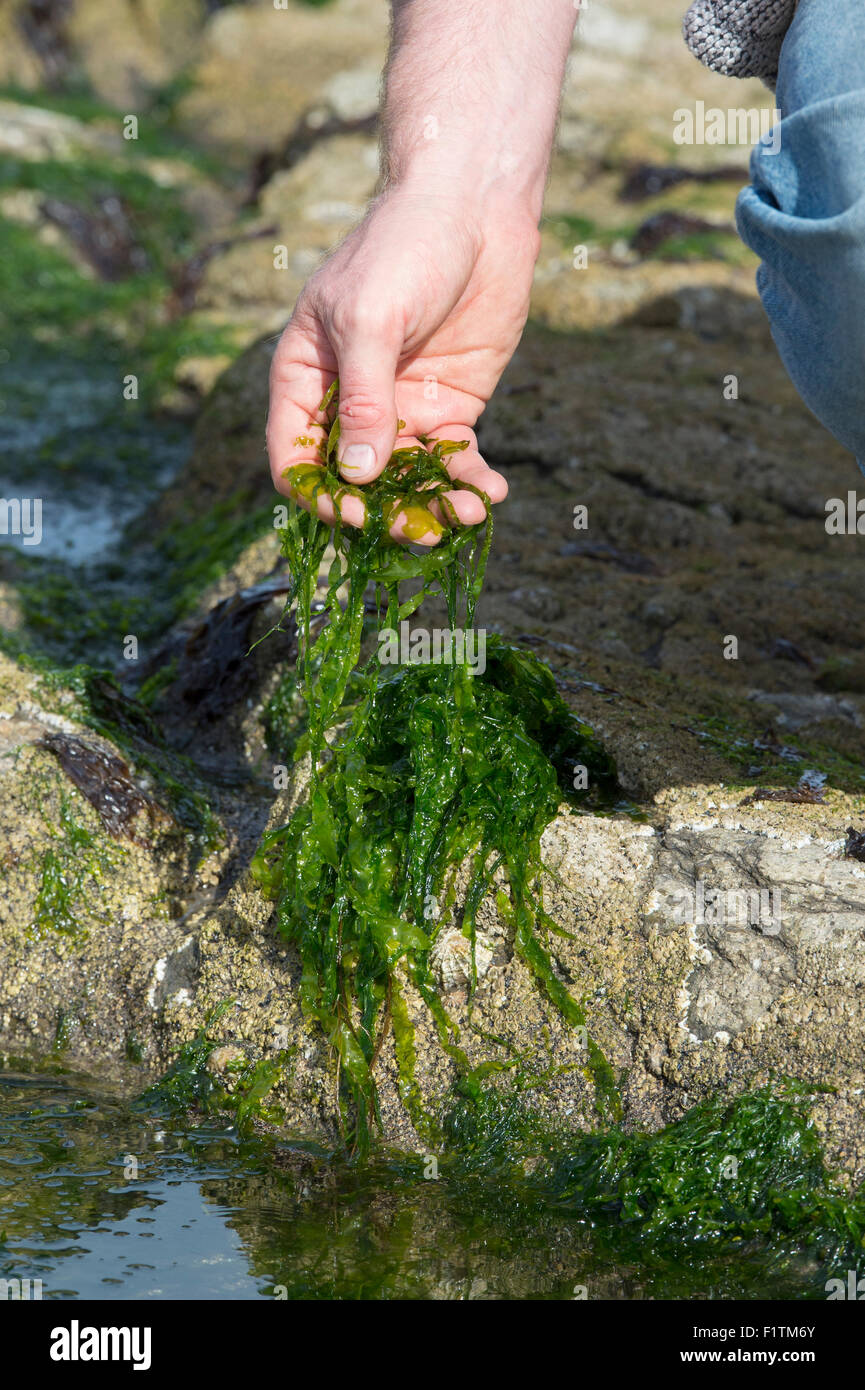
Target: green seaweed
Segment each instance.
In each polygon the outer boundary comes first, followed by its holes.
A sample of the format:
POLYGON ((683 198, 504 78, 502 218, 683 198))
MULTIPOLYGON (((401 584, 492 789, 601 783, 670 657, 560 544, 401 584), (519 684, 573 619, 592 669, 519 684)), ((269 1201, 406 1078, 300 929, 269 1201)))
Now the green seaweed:
POLYGON ((63 796, 60 803, 59 824, 54 831, 54 841, 42 855, 40 870, 40 886, 36 897, 31 931, 37 938, 53 931, 79 942, 84 939, 86 932, 77 914, 84 897, 88 883, 97 878, 103 865, 104 856, 89 830, 75 819, 67 797, 63 796))
MULTIPOLYGON (((369 592, 373 594, 374 628, 394 630, 434 594, 444 600, 450 631, 471 629, 492 536, 490 503, 484 523, 459 525, 446 493, 470 485, 450 479, 444 457, 465 445, 422 438, 420 447, 398 449, 378 480, 362 490, 344 483, 337 471, 336 382, 319 408, 326 419, 318 464, 298 465, 292 472, 293 490, 314 508, 323 493, 332 498, 338 515, 334 530, 292 500, 282 538, 292 580, 286 608, 295 605, 299 642, 298 672, 306 710, 306 729, 294 746, 294 757, 310 756, 310 791, 289 822, 267 835, 252 866, 260 884, 278 898, 279 929, 301 951, 301 1000, 306 1016, 318 1022, 336 1052, 341 1117, 346 1135, 358 1148, 367 1148, 378 1117, 374 1065, 389 1027, 394 1030, 402 1097, 420 1133, 432 1132, 414 1081, 414 1033, 401 990, 407 980, 431 1012, 442 1045, 465 1073, 470 1070, 456 1027, 444 1009, 430 967, 430 954, 444 919, 436 907, 452 893, 456 866, 471 866, 460 924, 474 951, 476 912, 501 868, 510 888, 498 901, 512 928, 515 951, 570 1025, 585 1026, 583 1011, 558 978, 544 940, 556 927, 543 908, 539 838, 571 785, 574 764, 585 763, 594 783, 614 780, 614 768, 592 733, 563 703, 550 672, 537 659, 491 634, 486 641, 486 671, 475 673, 466 661, 383 666, 375 650, 361 662, 369 592), (394 543, 388 531, 400 512, 408 517, 410 535, 438 534, 441 543, 419 555, 394 543), (311 632, 317 580, 331 536, 334 548, 324 600, 327 623, 311 632), (367 520, 363 530, 342 525, 341 504, 347 495, 363 498, 367 520)), ((615 1117, 618 1102, 611 1070, 596 1045, 590 1045, 589 1064, 600 1112, 615 1117)))
POLYGON ((653 1133, 612 1128, 578 1134, 533 1114, 525 1085, 494 1086, 468 1078, 456 1084, 443 1120, 448 1150, 441 1162, 442 1177, 453 1187, 492 1181, 501 1201, 515 1213, 548 1212, 570 1220, 590 1238, 597 1258, 645 1270, 667 1287, 696 1270, 703 1297, 730 1296, 730 1282, 753 1285, 752 1296, 764 1297, 767 1284, 789 1297, 826 1297, 826 1281, 861 1263, 865 1246, 865 1191, 844 1189, 825 1166, 821 1142, 809 1110, 815 1095, 823 1089, 783 1076, 737 1096, 717 1095, 693 1105, 680 1119, 653 1133))
POLYGON ((233 1006, 233 1001, 225 1001, 210 1011, 193 1038, 183 1045, 168 1071, 140 1095, 134 1103, 135 1109, 154 1114, 186 1114, 193 1111, 209 1116, 230 1113, 239 1134, 249 1134, 258 1119, 272 1125, 280 1124, 282 1116, 278 1109, 265 1103, 265 1098, 279 1079, 291 1055, 286 1050, 273 1059, 250 1060, 238 1058, 228 1063, 222 1074, 208 1069, 208 1062, 218 1043, 211 1033, 221 1019, 233 1006))
POLYGON ((246 540, 261 533, 265 522, 242 495, 229 501, 220 515, 205 511, 190 524, 165 527, 155 548, 142 545, 142 520, 147 505, 183 463, 191 437, 191 422, 174 414, 184 395, 175 384, 178 366, 188 358, 235 355, 241 347, 235 330, 177 312, 173 287, 189 258, 201 249, 200 232, 179 188, 166 188, 137 161, 107 154, 73 159, 18 160, 7 154, 0 156, 0 179, 8 187, 60 198, 87 218, 109 192, 122 200, 140 255, 126 275, 107 280, 83 267, 62 238, 59 246, 45 244, 32 227, 0 216, 0 334, 15 350, 5 353, 5 422, 9 427, 4 469, 8 479, 28 497, 47 473, 58 478, 59 515, 84 504, 114 512, 118 546, 114 554, 93 564, 82 589, 72 557, 0 547, 2 576, 13 581, 21 611, 20 635, 28 649, 66 660, 85 645, 95 662, 114 660, 123 635, 135 632, 143 643, 159 635, 192 606, 211 577, 223 573, 246 540), (137 399, 125 397, 126 377, 135 375, 137 399))
POLYGON ((865 1194, 842 1191, 825 1168, 819 1137, 808 1113, 808 1100, 817 1088, 786 1078, 739 1097, 714 1096, 692 1107, 682 1119, 653 1134, 627 1134, 617 1129, 580 1136, 571 1153, 555 1162, 542 1179, 555 1203, 596 1222, 613 1222, 622 1238, 616 1242, 621 1253, 623 1241, 645 1258, 676 1246, 733 1252, 754 1241, 769 1242, 780 1252, 787 1243, 791 1253, 809 1251, 830 1267, 865 1248, 865 1194))

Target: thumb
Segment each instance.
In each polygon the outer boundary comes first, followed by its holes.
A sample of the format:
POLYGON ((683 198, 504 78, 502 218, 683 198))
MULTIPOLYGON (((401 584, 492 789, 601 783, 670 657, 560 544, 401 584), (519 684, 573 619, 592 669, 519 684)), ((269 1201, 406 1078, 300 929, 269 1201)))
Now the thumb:
POLYGON ((376 342, 365 336, 359 343, 346 346, 339 356, 339 406, 340 436, 337 451, 340 473, 349 483, 364 484, 379 476, 391 456, 397 433, 397 415, 395 401, 395 375, 399 349, 383 340, 376 342))

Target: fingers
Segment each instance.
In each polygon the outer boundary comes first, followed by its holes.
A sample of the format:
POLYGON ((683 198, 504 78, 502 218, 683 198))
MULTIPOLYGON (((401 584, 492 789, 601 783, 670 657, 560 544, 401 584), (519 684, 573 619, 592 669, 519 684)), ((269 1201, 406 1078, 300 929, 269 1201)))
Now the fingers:
POLYGON ((275 489, 286 496, 290 493, 283 474, 286 469, 295 465, 317 463, 319 444, 324 434, 324 425, 315 423, 319 418, 317 408, 334 376, 323 333, 317 338, 315 325, 291 321, 276 348, 270 372, 270 392, 266 435, 271 473, 275 489))
POLYGON ((353 316, 346 326, 338 322, 333 327, 334 344, 338 361, 340 438, 336 449, 340 474, 350 483, 360 485, 370 482, 382 472, 392 454, 397 432, 397 413, 395 401, 395 375, 402 343, 402 333, 395 324, 383 323, 376 325, 353 316))
MULTIPOLYGON (((487 495, 493 504, 502 501, 508 496, 508 485, 504 476, 487 465, 479 452, 475 432, 467 426, 454 423, 439 426, 430 431, 428 438, 448 440, 468 440, 468 446, 465 450, 445 456, 448 472, 453 479, 468 483, 487 495)), ((485 512, 482 501, 468 491, 453 493, 459 500, 460 508, 457 513, 461 520, 467 520, 463 513, 467 508, 474 514, 480 505, 481 516, 473 515, 471 524, 484 518, 485 512)))
MULTIPOLYGON (((425 509, 417 506, 402 509, 396 516, 388 532, 395 540, 431 546, 438 543, 454 516, 462 525, 474 525, 484 522, 487 512, 483 499, 473 491, 455 488, 443 494, 450 506, 445 509, 436 501, 428 509, 434 520, 430 525, 425 509)), ((445 456, 446 467, 452 479, 467 482, 488 496, 491 502, 502 501, 508 494, 508 484, 503 475, 488 467, 479 453, 475 434, 468 426, 454 424, 438 426, 427 437, 431 439, 468 440, 468 446, 465 450, 445 456)), ((411 447, 419 445, 420 440, 400 438, 397 445, 411 447)))
MULTIPOLYGON (((455 488, 444 493, 448 506, 433 501, 427 508, 418 500, 399 509, 387 530, 395 541, 431 546, 437 545, 455 517, 461 525, 477 525, 485 520, 486 508, 482 497, 468 489, 455 488)), ((320 487, 323 469, 315 456, 298 457, 303 448, 294 450, 295 456, 287 468, 273 472, 277 490, 293 497, 306 509, 314 511, 323 522, 332 526, 337 518, 337 506, 342 523, 360 528, 366 523, 366 509, 362 499, 346 493, 335 504, 331 495, 320 487)), ((448 471, 453 479, 467 482, 497 503, 507 496, 508 486, 505 478, 486 464, 477 450, 473 431, 464 426, 441 426, 432 437, 447 439, 469 439, 469 448, 445 457, 448 471)), ((397 447, 407 448, 420 447, 420 441, 414 436, 402 436, 396 441, 397 447)))
POLYGON ((337 509, 342 523, 362 529, 366 521, 366 510, 363 500, 349 493, 341 495, 335 502, 329 491, 323 489, 324 469, 320 464, 310 465, 299 464, 285 470, 279 490, 293 498, 305 509, 313 512, 328 525, 333 526, 337 519, 337 509))
MULTIPOLYGON (((399 352, 385 331, 370 328, 359 358, 354 356, 357 338, 346 339, 344 324, 333 330, 334 345, 318 324, 292 322, 277 348, 272 369, 267 439, 272 476, 277 492, 291 496, 330 526, 340 517, 347 526, 362 527, 367 519, 363 498, 346 493, 336 502, 321 486, 320 443, 325 433, 316 409, 340 368, 340 474, 347 483, 359 487, 379 476, 396 447, 419 447, 418 437, 407 434, 396 440, 397 414, 394 381, 399 352), (373 456, 346 455, 352 445, 368 446, 373 456)), ((397 541, 435 546, 455 519, 462 525, 480 524, 487 515, 483 500, 472 491, 455 487, 444 494, 448 505, 406 502, 391 522, 388 533, 397 541)), ((470 484, 494 503, 505 499, 508 489, 505 477, 487 465, 478 451, 475 432, 467 425, 446 422, 428 430, 428 439, 467 440, 466 450, 444 456, 450 477, 470 484)), ((416 416, 415 383, 403 380, 400 384, 402 410, 408 419, 416 416)))

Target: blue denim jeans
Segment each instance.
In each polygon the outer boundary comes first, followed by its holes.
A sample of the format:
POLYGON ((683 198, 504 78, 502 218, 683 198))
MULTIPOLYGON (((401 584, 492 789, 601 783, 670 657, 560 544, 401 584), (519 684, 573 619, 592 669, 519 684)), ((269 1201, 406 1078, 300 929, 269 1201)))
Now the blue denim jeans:
POLYGON ((769 143, 756 146, 751 159, 752 184, 741 193, 736 208, 740 236, 761 259, 756 281, 780 355, 802 399, 829 431, 854 454, 865 472, 865 3, 861 0, 801 0, 782 48, 776 103, 781 114, 780 146, 774 154, 769 143))

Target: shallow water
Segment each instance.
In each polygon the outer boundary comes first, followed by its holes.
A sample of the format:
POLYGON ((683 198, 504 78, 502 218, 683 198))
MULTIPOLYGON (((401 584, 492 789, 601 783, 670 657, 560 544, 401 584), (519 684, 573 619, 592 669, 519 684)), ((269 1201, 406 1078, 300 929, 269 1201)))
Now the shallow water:
POLYGON ((41 533, 36 544, 16 534, 2 535, 0 542, 37 559, 62 559, 76 565, 104 558, 121 542, 125 531, 175 475, 188 450, 188 424, 174 420, 158 420, 144 413, 135 402, 124 402, 121 371, 115 362, 90 361, 84 371, 79 361, 58 351, 20 343, 2 362, 2 397, 0 401, 0 454, 3 460, 3 495, 39 498, 41 505, 41 533))
POLYGON ((394 1157, 359 1166, 310 1144, 238 1139, 236 1132, 207 1123, 197 1128, 138 1110, 86 1077, 55 1071, 0 1071, 0 1279, 41 1280, 42 1299, 156 1300, 169 1299, 493 1299, 806 1298, 806 1269, 798 1261, 778 1263, 757 1246, 726 1259, 683 1251, 664 1261, 622 1263, 616 1254, 616 1227, 593 1226, 511 1186, 501 1175, 464 1173, 425 1180, 422 1159, 394 1157))
POLYGON ((232 1145, 207 1134, 198 1143, 131 1114, 121 1103, 62 1078, 6 1072, 0 1076, 0 1230, 5 1238, 0 1250, 3 1277, 42 1279, 42 1298, 255 1298, 258 1286, 242 1243, 228 1223, 229 1210, 203 1196, 202 1178, 218 1181, 229 1174, 232 1145))

